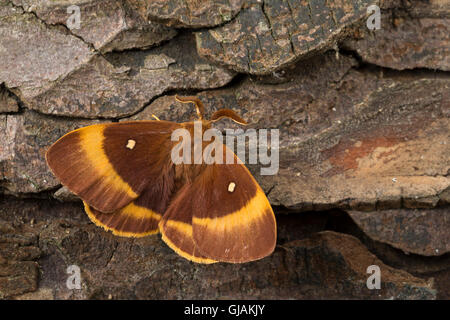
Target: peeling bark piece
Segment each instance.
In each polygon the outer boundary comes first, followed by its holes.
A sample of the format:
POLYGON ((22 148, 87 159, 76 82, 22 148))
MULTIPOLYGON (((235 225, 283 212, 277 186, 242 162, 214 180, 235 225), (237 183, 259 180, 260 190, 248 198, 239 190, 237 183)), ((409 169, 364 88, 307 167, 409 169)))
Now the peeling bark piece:
POLYGON ((233 79, 234 73, 222 68, 211 65, 196 54, 194 41, 191 35, 183 35, 164 45, 150 50, 140 51, 130 51, 111 53, 105 56, 96 56, 64 78, 55 82, 52 88, 36 96, 23 96, 22 100, 31 108, 47 114, 65 115, 75 117, 95 118, 99 117, 114 118, 130 115, 137 112, 154 97, 170 89, 203 89, 223 86, 233 79))
POLYGON ((163 41, 173 38, 176 34, 176 30, 145 19, 130 7, 124 1, 110 0, 106 1, 66 0, 51 1, 47 0, 12 0, 16 5, 22 7, 29 12, 34 12, 37 16, 48 24, 53 25, 64 25, 71 30, 70 32, 80 37, 86 42, 92 44, 94 48, 103 52, 107 52, 115 50, 119 51, 134 48, 145 48, 158 44, 163 41), (80 23, 79 28, 75 27, 68 23, 69 19, 73 13, 68 13, 67 9, 74 5, 80 9, 80 23))
POLYGON ((139 11, 143 11, 152 19, 156 21, 160 21, 171 27, 187 27, 191 28, 210 27, 221 24, 230 20, 239 12, 245 0, 201 0, 203 1, 193 0, 182 1, 176 0, 127 0, 131 5, 137 7, 144 7, 139 11))
POLYGON ((394 15, 388 12, 382 14, 381 29, 371 32, 365 27, 361 27, 358 38, 345 40, 344 47, 357 52, 364 61, 381 66, 399 70, 419 68, 436 69, 446 71, 450 71, 450 3, 441 6, 423 3, 420 5, 409 8, 406 14, 401 12, 394 15))
POLYGON ((22 9, 13 6, 2 1, 0 5, 0 49, 0 83, 4 82, 10 90, 19 89, 24 97, 35 96, 49 89, 56 80, 64 77, 91 59, 93 55, 88 45, 79 39, 55 28, 49 28, 32 14, 24 13, 22 9))
POLYGON ((50 171, 45 161, 45 153, 50 145, 66 133, 74 129, 91 124, 98 123, 98 121, 79 121, 73 122, 66 119, 51 119, 33 112, 29 111, 22 114, 12 115, 0 116, 0 132, 2 135, 2 143, 0 146, 0 185, 5 188, 7 193, 13 194, 24 193, 35 193, 54 188, 60 184, 50 171))
POLYGON ((346 110, 350 113, 334 120, 331 126, 326 126, 321 130, 322 121, 318 121, 314 136, 290 145, 286 137, 281 144, 280 159, 285 159, 278 175, 270 178, 275 186, 268 198, 272 203, 301 208, 303 204, 312 203, 315 210, 327 209, 331 207, 352 208, 359 210, 374 210, 378 207, 400 207, 403 198, 409 200, 404 204, 410 207, 432 207, 438 204, 438 195, 450 185, 450 180, 447 175, 450 168, 449 118, 444 116, 446 105, 446 93, 449 89, 450 83, 447 79, 435 80, 427 79, 417 80, 397 79, 390 83, 382 81, 373 92, 366 92, 366 96, 351 108, 346 110))
POLYGON ((427 209, 400 209, 376 211, 372 212, 352 211, 348 212, 351 217, 366 234, 374 240, 387 243, 406 252, 422 255, 431 256, 437 256, 442 255, 450 251, 450 210, 447 206, 443 208, 427 209))
POLYGON ((324 0, 294 1, 286 0, 269 0, 259 1, 255 0, 250 2, 238 15, 233 21, 220 27, 196 33, 197 41, 197 48, 200 55, 238 71, 257 75, 268 74, 281 68, 315 51, 328 47, 344 34, 344 29, 366 17, 366 10, 369 5, 378 3, 376 1, 362 0, 355 1, 341 0, 332 2, 324 0))

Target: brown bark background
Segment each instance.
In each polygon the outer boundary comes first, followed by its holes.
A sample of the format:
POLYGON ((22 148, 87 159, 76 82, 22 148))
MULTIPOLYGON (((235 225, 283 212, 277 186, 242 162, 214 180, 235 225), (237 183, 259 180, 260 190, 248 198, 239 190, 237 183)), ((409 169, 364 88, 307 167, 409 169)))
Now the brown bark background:
POLYGON ((222 298, 305 299, 449 299, 450 276, 450 138, 450 29, 450 3, 446 0, 335 0, 229 0, 225 1, 119 0, 0 0, 0 299, 215 299, 222 298), (206 105, 208 116, 221 107, 232 108, 251 123, 250 128, 276 128, 280 130, 280 170, 276 176, 261 176, 258 165, 249 166, 275 209, 278 225, 278 240, 275 252, 263 260, 239 265, 228 264, 200 265, 181 258, 162 242, 159 235, 136 239, 116 237, 93 225, 83 211, 81 202, 59 183, 46 166, 44 155, 50 145, 68 131, 94 123, 151 118, 151 113, 168 121, 186 121, 196 117, 193 108, 174 101, 175 94, 198 96, 206 105), (72 264, 81 268, 82 286, 80 290, 68 290, 66 268, 72 264), (367 7, 374 4, 381 8, 381 30, 367 29, 367 7), (366 285, 370 264, 381 268, 381 290, 369 290, 366 285), (80 10, 80 27, 72 29, 67 8, 75 4, 80 10))

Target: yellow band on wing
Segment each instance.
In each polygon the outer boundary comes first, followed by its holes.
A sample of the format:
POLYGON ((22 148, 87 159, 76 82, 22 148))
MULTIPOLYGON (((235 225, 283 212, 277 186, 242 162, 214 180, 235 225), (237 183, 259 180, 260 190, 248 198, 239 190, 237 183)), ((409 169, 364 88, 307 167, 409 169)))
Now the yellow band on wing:
POLYGON ((168 228, 172 228, 177 230, 178 232, 182 233, 187 236, 191 238, 192 238, 192 227, 190 224, 179 221, 171 220, 167 220, 165 223, 168 228))
MULTIPOLYGON (((99 220, 91 210, 88 204, 83 200, 84 207, 87 214, 91 221, 96 225, 102 228, 107 231, 111 231, 115 235, 126 237, 133 237, 135 238, 142 237, 158 233, 159 229, 151 230, 146 232, 140 233, 121 231, 107 226, 106 224, 99 220)), ((142 207, 136 206, 132 203, 125 208, 131 207, 131 205, 141 210, 143 209, 148 212, 145 214, 145 218, 151 218, 158 219, 162 216, 148 209, 142 207)), ((144 211, 138 214, 134 213, 130 210, 128 210, 127 213, 130 216, 137 218, 141 217, 144 218, 144 211)), ((113 214, 122 214, 123 209, 116 213, 110 213, 113 214)))
MULTIPOLYGON (((219 262, 208 258, 203 258, 194 256, 184 251, 179 247, 172 242, 166 235, 164 231, 164 226, 162 229, 160 225, 160 227, 162 236, 162 240, 173 250, 178 254, 183 257, 191 261, 198 263, 209 264, 219 262)), ((165 228, 170 229, 170 228, 174 229, 178 232, 184 234, 193 244, 195 247, 192 236, 192 226, 186 223, 178 221, 171 220, 167 220, 165 223, 165 228)))
POLYGON ((212 218, 199 218, 194 216, 192 220, 193 224, 205 227, 218 226, 222 226, 225 228, 230 229, 235 228, 241 226, 249 226, 252 222, 261 218, 267 214, 267 208, 272 212, 272 210, 269 202, 263 191, 259 187, 255 196, 251 200, 247 202, 245 206, 238 210, 220 217, 212 218))
POLYGON ((104 125, 92 125, 94 126, 87 127, 79 131, 80 141, 80 145, 87 157, 90 163, 98 174, 102 176, 104 184, 109 185, 116 189, 125 191, 130 198, 137 198, 138 194, 134 192, 129 184, 123 180, 113 167, 106 154, 103 146, 104 136, 103 132, 105 127, 104 125))
POLYGON ((160 220, 162 216, 159 214, 150 209, 136 205, 132 202, 130 204, 125 207, 121 210, 124 214, 128 215, 136 219, 152 218, 158 220, 160 220))

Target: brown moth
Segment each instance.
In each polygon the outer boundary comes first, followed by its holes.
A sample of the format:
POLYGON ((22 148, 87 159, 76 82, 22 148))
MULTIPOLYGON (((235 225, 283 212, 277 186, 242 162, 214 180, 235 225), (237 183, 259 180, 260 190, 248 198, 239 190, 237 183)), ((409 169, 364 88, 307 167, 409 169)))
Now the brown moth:
MULTIPOLYGON (((140 237, 161 232, 163 241, 181 256, 198 263, 230 262, 241 263, 260 259, 272 253, 276 242, 276 220, 269 202, 261 188, 243 163, 223 144, 218 145, 224 157, 231 155, 235 160, 232 164, 195 162, 174 164, 171 157, 172 149, 180 142, 172 140, 172 133, 181 127, 194 137, 194 121, 181 123, 158 120, 136 121, 92 125, 69 132, 51 146, 46 155, 47 162, 53 173, 66 186, 83 200, 86 212, 93 222, 116 235, 128 237, 140 237)), ((241 124, 247 123, 231 109, 221 109, 214 113, 209 121, 204 119, 204 106, 197 97, 175 97, 179 102, 194 103, 203 132, 211 127, 212 123, 222 118, 229 118, 241 124)), ((202 141, 201 148, 205 149, 206 145, 202 141)), ((190 150, 194 151, 195 145, 190 150)))

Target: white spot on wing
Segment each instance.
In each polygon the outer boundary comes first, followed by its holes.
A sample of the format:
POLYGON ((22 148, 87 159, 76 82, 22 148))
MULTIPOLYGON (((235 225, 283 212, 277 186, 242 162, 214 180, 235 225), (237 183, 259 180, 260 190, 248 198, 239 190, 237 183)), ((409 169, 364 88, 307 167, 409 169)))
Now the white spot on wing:
POLYGON ((135 147, 136 143, 136 141, 131 139, 129 139, 127 143, 126 148, 127 148, 131 150, 135 147))
POLYGON ((230 192, 234 192, 236 185, 234 182, 230 182, 228 186, 228 191, 230 192))

